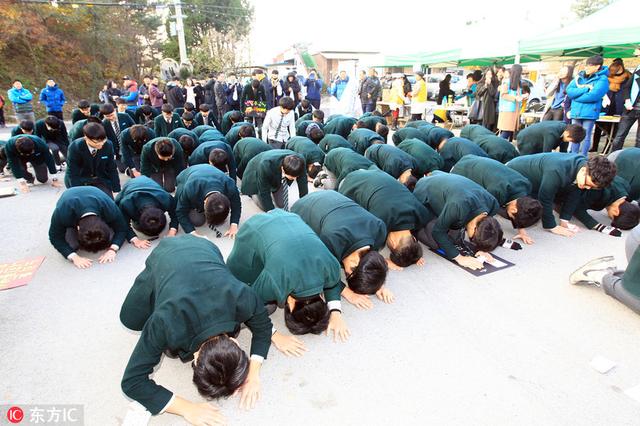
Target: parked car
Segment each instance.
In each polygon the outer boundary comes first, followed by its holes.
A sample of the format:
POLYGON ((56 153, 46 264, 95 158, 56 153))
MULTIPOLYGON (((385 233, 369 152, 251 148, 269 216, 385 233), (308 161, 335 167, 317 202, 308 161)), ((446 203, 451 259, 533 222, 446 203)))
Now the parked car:
POLYGON ((524 77, 521 81, 522 86, 526 85, 530 88, 531 92, 528 99, 527 104, 530 108, 537 104, 543 105, 546 101, 546 93, 544 88, 537 85, 532 81, 524 77))

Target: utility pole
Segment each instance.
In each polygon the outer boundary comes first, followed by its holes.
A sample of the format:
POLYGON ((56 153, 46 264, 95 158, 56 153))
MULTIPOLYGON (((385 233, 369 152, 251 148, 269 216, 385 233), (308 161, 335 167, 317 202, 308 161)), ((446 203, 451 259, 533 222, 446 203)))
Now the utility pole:
POLYGON ((189 63, 187 55, 185 38, 184 33, 183 16, 180 1, 182 0, 173 0, 175 8, 176 28, 178 38, 180 58, 180 65, 189 63))

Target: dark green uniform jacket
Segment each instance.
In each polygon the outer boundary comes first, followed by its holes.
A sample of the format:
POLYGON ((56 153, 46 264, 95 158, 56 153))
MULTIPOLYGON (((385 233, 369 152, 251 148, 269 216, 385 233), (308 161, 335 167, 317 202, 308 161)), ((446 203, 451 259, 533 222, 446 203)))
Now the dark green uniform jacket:
POLYGON ((341 261, 352 253, 366 246, 371 246, 372 251, 384 248, 387 232, 385 224, 378 218, 350 199, 336 191, 317 191, 299 200, 292 206, 291 211, 299 215, 302 219, 320 238, 337 260, 341 261))
POLYGON ((335 148, 341 147, 346 148, 353 150, 353 146, 343 137, 339 135, 327 134, 323 138, 318 145, 322 151, 326 154, 331 150, 335 148))
POLYGON ((344 178, 355 170, 368 169, 373 167, 377 168, 372 161, 366 158, 362 155, 349 148, 335 148, 327 153, 324 163, 325 168, 336 176, 338 185, 341 183, 344 178))
POLYGON ((216 130, 208 130, 204 132, 199 136, 199 138, 201 143, 211 141, 215 141, 217 140, 226 142, 226 139, 222 133, 216 130))
MULTIPOLYGON (((267 211, 274 209, 271 193, 276 192, 282 184, 282 163, 284 158, 289 155, 295 155, 304 159, 303 156, 290 150, 280 149, 273 149, 259 154, 249 161, 244 171, 242 183, 242 193, 249 196, 256 195, 259 197, 262 204, 267 211)), ((300 199, 308 193, 306 163, 303 171, 300 176, 296 179, 299 191, 300 199)))
POLYGON ((145 127, 145 142, 140 144, 135 142, 132 138, 130 132, 130 128, 121 133, 121 153, 124 164, 131 169, 136 168, 133 160, 134 156, 140 156, 145 143, 155 138, 155 132, 151 129, 145 127))
POLYGON ((303 136, 294 136, 287 141, 285 148, 301 154, 305 159, 307 166, 314 163, 318 163, 322 165, 324 163, 325 153, 312 141, 308 138, 303 136))
POLYGON ((107 224, 115 232, 111 243, 121 247, 125 240, 127 233, 127 224, 118 207, 111 198, 98 188, 91 186, 70 188, 63 192, 56 204, 51 220, 49 231, 49 238, 52 245, 66 258, 74 251, 65 240, 66 228, 76 228, 82 216, 91 213, 95 214, 107 224))
POLYGON ((485 127, 481 125, 472 124, 468 125, 461 129, 460 137, 468 139, 474 141, 478 138, 483 136, 492 135, 496 135, 485 127))
POLYGON ((386 143, 383 137, 377 133, 371 130, 364 128, 360 128, 352 131, 349 135, 347 139, 352 145, 355 151, 363 155, 367 148, 376 143, 386 143))
MULTIPOLYGON (((115 130, 113 129, 111 121, 105 118, 102 121, 103 127, 104 127, 107 139, 111 141, 113 145, 113 150, 118 159, 120 156, 120 142, 116 135, 115 130)), ((135 124, 134 120, 130 116, 129 114, 116 112, 117 119, 119 127, 121 133, 127 129, 135 124)), ((83 137, 82 132, 79 137, 83 137)))
POLYGON ((230 118, 231 114, 235 111, 227 111, 223 116, 220 128, 220 131, 224 134, 226 134, 234 124, 238 124, 236 123, 232 123, 230 118))
POLYGON ((176 351, 183 360, 189 360, 205 341, 212 337, 227 333, 232 335, 244 322, 252 333, 251 353, 266 358, 270 345, 272 324, 263 303, 252 289, 236 279, 229 271, 218 248, 211 241, 195 236, 186 235, 174 238, 163 239, 146 260, 145 269, 138 275, 121 308, 120 321, 128 328, 141 331, 140 337, 132 353, 124 373, 121 384, 123 392, 129 397, 137 401, 153 414, 161 412, 171 400, 173 393, 150 379, 165 350, 176 351))
POLYGON ((417 139, 425 143, 427 142, 427 133, 417 128, 408 127, 404 127, 396 131, 392 136, 392 141, 396 146, 405 140, 410 139, 417 139))
POLYGON ((454 134, 448 130, 435 126, 428 128, 419 128, 426 134, 427 140, 427 144, 433 148, 437 150, 439 145, 443 140, 453 138, 454 134))
POLYGON ((312 120, 304 120, 298 123, 297 120, 295 125, 296 131, 296 135, 299 136, 307 136, 306 131, 309 125, 313 123, 318 125, 319 129, 323 129, 324 125, 323 123, 316 122, 312 120))
POLYGON ((242 127, 243 126, 235 126, 230 129, 229 132, 226 133, 225 137, 226 143, 230 145, 233 148, 240 139, 240 137, 239 132, 242 127))
POLYGON ((49 142, 64 146, 68 146, 69 140, 66 127, 63 121, 59 120, 61 128, 57 130, 48 130, 45 123, 45 119, 41 119, 36 121, 34 130, 34 134, 42 139, 46 142, 49 142))
POLYGON ((414 121, 409 121, 405 126, 405 128, 412 128, 431 127, 435 127, 433 124, 425 120, 416 120, 414 121))
POLYGON ((79 138, 83 138, 83 128, 87 121, 86 119, 81 119, 73 124, 71 128, 69 129, 68 133, 69 139, 69 143, 70 143, 79 138))
POLYGON ((636 200, 640 199, 640 148, 634 147, 624 149, 620 152, 615 160, 615 163, 617 167, 617 175, 625 179, 630 184, 629 195, 630 200, 636 200))
POLYGON ((297 127, 299 123, 303 122, 304 121, 308 121, 313 119, 313 117, 312 113, 306 113, 298 118, 295 122, 295 126, 297 127))
POLYGON ((489 157, 486 152, 472 141, 464 138, 454 137, 449 139, 439 151, 439 154, 442 156, 444 163, 443 171, 447 172, 465 155, 471 154, 483 157, 489 157))
POLYGON ((531 184, 527 178, 515 170, 495 160, 489 158, 472 155, 466 155, 452 168, 451 173, 463 176, 473 181, 485 189, 496 198, 500 206, 504 206, 509 202, 531 194, 531 184))
POLYGON ((419 139, 404 139, 398 146, 398 148, 410 155, 415 159, 415 174, 421 176, 428 174, 435 170, 440 170, 444 165, 444 161, 440 155, 432 148, 421 140, 419 139))
POLYGON ((158 137, 166 137, 171 132, 177 128, 184 127, 181 119, 179 115, 174 112, 170 121, 168 123, 162 114, 158 116, 154 119, 154 128, 155 132, 158 137))
POLYGON ((366 126, 365 128, 375 131, 376 125, 379 123, 384 125, 388 124, 385 118, 380 116, 368 115, 370 116, 363 116, 358 119, 358 121, 360 121, 364 122, 366 126))
POLYGON ((529 126, 522 130, 517 135, 517 146, 521 155, 526 155, 546 152, 550 152, 559 147, 562 142, 562 135, 566 129, 567 124, 562 121, 543 121, 529 126))
POLYGON ((330 121, 325 124, 324 129, 324 134, 337 134, 345 138, 347 138, 351 132, 354 124, 356 123, 356 119, 351 117, 343 116, 337 116, 330 121))
POLYGON ((217 120, 216 115, 211 109, 207 115, 206 120, 205 118, 201 112, 196 113, 194 118, 194 122, 196 126, 205 125, 211 126, 217 129, 219 127, 219 123, 217 123, 217 120))
POLYGON ((619 176, 616 176, 610 186, 604 189, 597 189, 585 191, 581 191, 580 201, 573 215, 589 229, 593 229, 598 223, 586 210, 600 211, 620 199, 628 197, 629 189, 629 185, 627 181, 619 176))
POLYGON ((379 170, 358 170, 349 174, 340 187, 339 192, 353 200, 385 223, 388 232, 419 229, 425 226, 430 219, 430 215, 426 207, 419 203, 412 193, 403 185, 389 175, 379 170))
POLYGON ((214 149, 222 149, 227 153, 229 161, 228 168, 228 174, 235 182, 237 169, 235 159, 231 147, 223 141, 213 141, 209 142, 205 142, 199 145, 193 152, 189 159, 189 165, 191 166, 199 164, 209 164, 209 154, 214 149))
POLYGON ((444 251, 446 256, 451 260, 460 254, 448 235, 449 230, 458 230, 463 228, 473 219, 484 212, 491 216, 495 215, 500 207, 497 200, 486 190, 479 185, 463 176, 436 171, 429 176, 419 180, 414 191, 414 195, 420 203, 428 207, 431 212, 438 217, 431 234, 434 239, 444 251))
POLYGON ((120 192, 120 181, 115 161, 115 155, 112 143, 108 141, 92 156, 88 146, 84 138, 80 138, 70 144, 67 153, 67 166, 65 174, 65 184, 68 188, 87 185, 100 181, 107 185, 114 192, 120 192))
POLYGON ((218 130, 214 127, 209 125, 200 125, 195 128, 195 129, 192 130, 199 138, 205 131, 210 130, 218 130))
POLYGON ((179 174, 177 178, 176 203, 177 203, 176 214, 181 227, 185 233, 189 233, 194 232, 195 228, 189 219, 189 212, 194 209, 198 211, 202 212, 204 208, 204 199, 209 193, 218 192, 224 195, 229 199, 231 207, 230 216, 230 223, 234 224, 238 224, 241 216, 241 204, 239 192, 233 180, 221 171, 214 167, 208 164, 200 164, 188 168, 179 174))
POLYGON ((151 107, 151 112, 149 120, 151 122, 147 124, 147 118, 144 114, 142 108, 138 108, 134 113, 134 121, 138 124, 144 125, 153 126, 153 121, 157 116, 161 114, 159 108, 151 107))
POLYGON ((193 130, 190 130, 186 128, 178 128, 170 132, 167 137, 175 139, 177 141, 184 135, 191 136, 189 137, 193 138, 197 146, 200 143, 199 136, 195 134, 193 130))
POLYGON ((233 148, 234 159, 237 167, 237 176, 241 179, 243 178, 244 172, 249 161, 259 153, 273 149, 271 146, 260 139, 253 137, 248 137, 240 140, 233 148))
POLYGON ((131 221, 138 223, 142 212, 145 207, 156 207, 169 213, 170 219, 170 228, 178 229, 178 222, 176 214, 176 203, 174 198, 157 183, 151 179, 145 176, 140 176, 133 179, 129 180, 123 187, 121 192, 116 196, 115 203, 120 209, 125 220, 128 225, 127 241, 129 241, 136 236, 131 225, 131 221))
POLYGON ((53 157, 45 141, 38 137, 33 135, 20 135, 9 138, 5 146, 5 154, 7 158, 7 161, 13 175, 17 179, 24 178, 23 167, 21 163, 21 159, 24 159, 25 161, 35 165, 46 163, 50 174, 57 174, 57 169, 53 157), (26 137, 34 141, 35 146, 34 151, 31 155, 23 156, 19 154, 15 145, 17 140, 22 137, 26 137))
POLYGON ((143 147, 140 160, 141 166, 140 173, 146 176, 151 176, 151 174, 158 173, 170 168, 178 175, 185 167, 185 163, 184 156, 181 145, 174 139, 169 139, 172 143, 174 147, 174 155, 170 160, 166 161, 160 160, 156 152, 155 147, 155 143, 168 138, 166 137, 158 137, 146 143, 143 147))
POLYGON ((343 287, 340 281, 340 264, 310 227, 296 214, 277 209, 270 212, 254 215, 243 224, 236 236, 233 248, 227 262, 230 270, 238 279, 250 285, 265 303, 273 302, 284 303, 289 295, 298 298, 310 297, 324 292, 326 301, 339 301, 343 287))
POLYGON ((415 169, 415 161, 412 156, 392 145, 384 144, 377 144, 369 147, 365 152, 365 158, 369 159, 381 169, 392 176, 397 179, 406 171, 415 169))
MULTIPOLYGON (((76 108, 72 110, 71 117, 72 124, 74 124, 79 121, 82 120, 86 120, 88 117, 82 113, 82 111, 78 108, 76 108)), ((90 115, 92 116, 96 116, 96 118, 99 114, 99 105, 95 104, 92 104, 90 108, 90 115)))
POLYGON ((580 199, 580 191, 575 183, 577 174, 581 168, 586 166, 587 158, 578 154, 556 153, 543 153, 517 157, 506 165, 528 178, 532 185, 532 195, 538 198, 543 206, 542 222, 545 229, 555 228, 556 223, 553 213, 554 200, 559 195, 566 199, 560 215, 560 219, 569 220, 572 216, 580 199))
POLYGON ((514 145, 505 139, 495 135, 487 135, 476 138, 474 142, 486 152, 489 157, 504 164, 520 155, 514 145))

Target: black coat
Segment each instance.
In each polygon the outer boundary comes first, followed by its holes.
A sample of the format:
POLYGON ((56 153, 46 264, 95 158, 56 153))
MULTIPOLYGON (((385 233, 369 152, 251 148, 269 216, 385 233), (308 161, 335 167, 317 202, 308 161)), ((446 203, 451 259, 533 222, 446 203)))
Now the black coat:
POLYGON ((476 99, 481 101, 482 114, 478 117, 484 127, 491 129, 497 124, 497 108, 498 88, 497 84, 486 85, 484 81, 478 83, 476 95, 476 99))
POLYGON ((174 108, 183 107, 185 100, 184 92, 182 88, 178 86, 174 86, 166 92, 167 102, 173 106, 174 108))

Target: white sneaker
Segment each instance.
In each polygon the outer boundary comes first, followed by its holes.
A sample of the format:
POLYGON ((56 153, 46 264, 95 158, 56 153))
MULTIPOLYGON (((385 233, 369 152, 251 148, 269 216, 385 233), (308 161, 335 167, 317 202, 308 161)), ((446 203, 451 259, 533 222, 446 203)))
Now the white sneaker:
POLYGON ((574 285, 581 284, 585 284, 601 286, 603 276, 616 271, 615 257, 611 256, 606 256, 591 260, 570 275, 570 283, 574 285))

